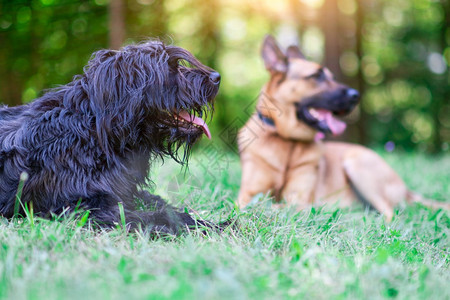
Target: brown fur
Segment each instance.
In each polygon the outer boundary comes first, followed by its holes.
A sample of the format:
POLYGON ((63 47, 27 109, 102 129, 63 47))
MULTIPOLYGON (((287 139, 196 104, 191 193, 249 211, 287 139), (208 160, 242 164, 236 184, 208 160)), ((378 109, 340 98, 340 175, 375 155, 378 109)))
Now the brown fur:
POLYGON ((323 142, 314 138, 319 130, 308 125, 297 117, 296 105, 304 100, 329 91, 355 91, 335 81, 330 71, 316 63, 306 60, 296 46, 288 47, 286 55, 279 49, 274 39, 268 36, 264 42, 262 54, 267 69, 271 74, 270 81, 264 86, 257 104, 257 111, 263 116, 273 121, 274 125, 266 123, 256 112, 240 131, 238 137, 242 171, 242 182, 238 201, 241 208, 246 206, 256 194, 270 192, 278 200, 285 199, 287 203, 301 209, 311 206, 338 202, 342 206, 348 206, 359 199, 364 201, 384 215, 388 221, 392 219, 394 207, 405 199, 412 203, 418 201, 430 206, 450 208, 450 203, 428 202, 421 197, 409 191, 403 181, 383 159, 373 151, 360 145, 336 142, 323 142), (310 77, 320 69, 324 71, 320 81, 310 77))

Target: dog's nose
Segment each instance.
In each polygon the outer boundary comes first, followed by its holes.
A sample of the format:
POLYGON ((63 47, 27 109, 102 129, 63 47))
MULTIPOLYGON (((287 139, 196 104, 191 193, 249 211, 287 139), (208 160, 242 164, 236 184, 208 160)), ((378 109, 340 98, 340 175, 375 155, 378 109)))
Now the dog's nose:
POLYGON ((346 93, 348 98, 354 102, 357 103, 359 99, 360 96, 358 91, 354 89, 350 88, 348 89, 347 89, 346 93))
POLYGON ((220 82, 221 77, 219 73, 217 72, 212 72, 211 74, 210 72, 209 78, 211 82, 215 84, 219 84, 220 82))

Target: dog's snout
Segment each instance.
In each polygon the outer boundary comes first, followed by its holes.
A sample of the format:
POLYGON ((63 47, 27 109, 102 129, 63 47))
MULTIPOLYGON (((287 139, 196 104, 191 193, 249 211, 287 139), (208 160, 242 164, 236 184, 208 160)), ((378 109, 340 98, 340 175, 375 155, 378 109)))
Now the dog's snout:
POLYGON ((217 72, 211 72, 209 76, 210 81, 215 84, 219 84, 220 82, 221 77, 219 73, 217 72))
POLYGON ((348 98, 356 103, 359 99, 360 96, 358 91, 354 89, 350 88, 346 90, 346 94, 348 98))

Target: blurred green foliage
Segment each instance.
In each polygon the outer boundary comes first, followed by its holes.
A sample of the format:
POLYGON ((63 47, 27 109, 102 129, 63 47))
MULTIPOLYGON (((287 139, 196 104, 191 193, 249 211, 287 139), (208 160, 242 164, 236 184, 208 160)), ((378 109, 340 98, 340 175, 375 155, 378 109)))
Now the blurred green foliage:
MULTIPOLYGON (((434 151, 448 151, 450 146, 450 3, 446 0, 288 0, 280 1, 260 0, 111 0, 122 2, 122 13, 125 20, 126 44, 157 36, 165 41, 188 49, 204 63, 218 69, 223 79, 211 128, 216 141, 232 144, 235 132, 248 118, 260 89, 268 77, 259 55, 260 45, 265 33, 275 34, 283 47, 298 41, 306 55, 312 59, 324 62, 335 74, 337 78, 361 90, 363 94, 362 105, 348 120, 355 124, 349 129, 347 139, 374 145, 394 144, 401 148, 434 151)), ((93 51, 110 46, 109 0, 0 0, 0 103, 15 105, 28 102, 40 95, 42 90, 69 82, 73 75, 80 73, 93 51)))

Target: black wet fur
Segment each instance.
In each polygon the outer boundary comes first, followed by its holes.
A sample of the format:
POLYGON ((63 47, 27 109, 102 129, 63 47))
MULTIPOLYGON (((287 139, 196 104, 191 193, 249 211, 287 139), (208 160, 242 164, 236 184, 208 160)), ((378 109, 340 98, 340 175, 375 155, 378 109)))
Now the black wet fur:
MULTIPOLYGON (((157 41, 148 41, 140 44, 127 46, 118 51, 110 50, 101 50, 93 54, 82 75, 75 76, 72 82, 48 91, 41 97, 28 104, 16 107, 0 106, 0 215, 9 218, 13 217, 15 200, 21 174, 26 173, 28 177, 24 184, 21 199, 23 204, 32 202, 34 211, 39 216, 44 217, 74 211, 81 198, 81 208, 89 210, 91 218, 102 226, 110 227, 121 222, 118 203, 123 202, 126 221, 130 228, 142 227, 154 232, 178 233, 183 227, 200 225, 213 226, 208 221, 195 221, 190 215, 169 205, 162 199, 145 191, 151 161, 158 157, 169 156, 182 163, 187 162, 191 146, 204 132, 191 124, 183 124, 175 117, 176 113, 184 110, 205 118, 213 112, 213 101, 219 88, 218 73, 202 64, 184 49, 157 41)), ((24 214, 22 208, 19 213, 24 214)))

